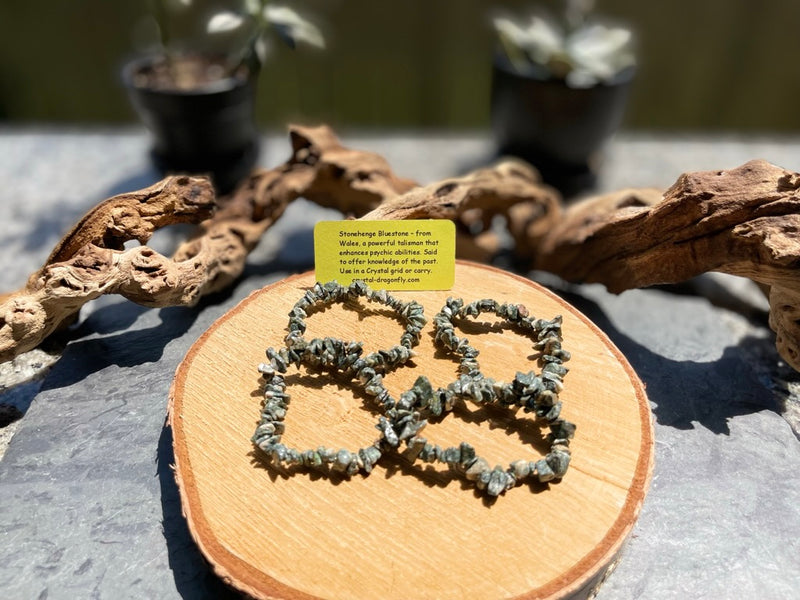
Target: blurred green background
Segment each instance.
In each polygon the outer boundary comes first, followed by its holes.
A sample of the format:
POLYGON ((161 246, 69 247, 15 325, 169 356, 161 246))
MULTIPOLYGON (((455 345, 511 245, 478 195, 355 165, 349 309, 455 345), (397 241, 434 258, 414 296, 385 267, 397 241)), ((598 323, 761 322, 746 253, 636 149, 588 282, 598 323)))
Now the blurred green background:
MULTIPOLYGON (((265 128, 283 127, 286 122, 329 123, 337 127, 471 129, 488 127, 490 66, 493 38, 487 19, 493 9, 505 7, 522 13, 534 3, 520 0, 493 2, 474 0, 300 0, 290 3, 322 26, 330 47, 324 52, 286 49, 277 38, 259 82, 259 124, 265 128)), ((800 2, 789 0, 674 0, 650 3, 634 0, 598 0, 595 12, 630 25, 637 33, 639 68, 625 123, 626 128, 644 130, 792 133, 799 132, 800 67, 796 66, 800 50, 800 2)), ((147 0, 4 0, 0 5, 0 120, 8 123, 111 124, 136 122, 119 82, 119 71, 123 61, 138 52, 147 40, 147 0)), ((196 1, 204 11, 223 2, 196 1)))

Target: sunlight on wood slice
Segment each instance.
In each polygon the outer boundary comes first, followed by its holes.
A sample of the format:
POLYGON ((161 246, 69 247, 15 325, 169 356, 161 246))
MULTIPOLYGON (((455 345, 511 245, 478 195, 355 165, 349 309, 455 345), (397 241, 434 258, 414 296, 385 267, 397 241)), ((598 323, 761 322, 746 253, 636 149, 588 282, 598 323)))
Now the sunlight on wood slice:
MULTIPOLYGON (((414 362, 387 375, 384 382, 394 396, 409 388, 420 374, 427 374, 435 386, 444 386, 456 377, 457 361, 434 346, 430 321, 449 295, 469 301, 486 297, 526 305, 534 316, 548 318, 563 314, 564 348, 572 353, 563 393, 563 416, 577 425, 569 471, 561 482, 521 485, 491 502, 442 466, 409 465, 399 457, 384 457, 370 475, 340 481, 305 472, 288 475, 264 464, 249 440, 259 418, 261 395, 257 364, 265 360, 265 348, 282 346, 290 308, 314 282, 313 272, 291 277, 256 292, 216 322, 193 346, 178 370, 171 393, 170 420, 173 429, 177 479, 189 527, 200 549, 223 580, 258 598, 395 599, 577 598, 584 597, 612 564, 637 517, 650 480, 653 457, 653 433, 649 406, 642 385, 625 359, 601 331, 565 301, 530 281, 490 267, 461 262, 457 266, 455 287, 447 292, 397 292, 395 296, 423 303, 428 320, 414 362)), ((377 437, 375 413, 363 393, 329 377, 290 366, 287 382, 292 397, 284 440, 303 449, 323 446, 357 448, 370 444, 377 437)), ((491 464, 543 457, 547 450, 543 430, 520 411, 515 418, 502 411, 471 407, 429 425, 423 435, 442 446, 468 440, 491 464)), ((340 304, 309 315, 307 337, 328 335, 365 341, 366 350, 397 344, 402 330, 398 320, 361 299, 365 312, 340 304)), ((537 370, 528 338, 509 330, 483 330, 464 325, 471 343, 479 349, 482 373, 508 382, 517 370, 537 370)))

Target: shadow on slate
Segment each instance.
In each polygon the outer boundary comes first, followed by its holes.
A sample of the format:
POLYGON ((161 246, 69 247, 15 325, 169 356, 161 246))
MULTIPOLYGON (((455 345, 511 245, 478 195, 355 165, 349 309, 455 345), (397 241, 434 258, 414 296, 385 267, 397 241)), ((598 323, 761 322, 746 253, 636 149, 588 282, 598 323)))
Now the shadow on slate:
POLYGON ((657 354, 635 341, 615 327, 598 304, 578 294, 559 291, 560 295, 594 322, 622 352, 645 385, 655 418, 660 425, 686 430, 694 428, 696 423, 717 434, 730 435, 728 421, 733 417, 755 413, 766 409, 780 414, 781 406, 778 397, 765 386, 749 363, 743 348, 750 345, 764 345, 772 342, 753 337, 744 337, 739 345, 727 347, 720 358, 711 362, 676 361, 657 354))
MULTIPOLYGON (((120 297, 117 302, 109 296, 94 301, 108 303, 97 308, 75 327, 58 335, 66 347, 61 358, 54 366, 53 373, 46 378, 44 389, 67 386, 78 382, 87 376, 111 365, 126 367, 155 362, 162 358, 164 349, 169 342, 182 336, 189 330, 204 309, 213 305, 222 305, 232 297, 243 278, 239 277, 232 285, 221 291, 202 297, 198 303, 192 307, 180 306, 171 306, 158 309, 142 306, 120 297), (147 313, 157 310, 160 323, 144 329, 135 329, 135 323, 147 313), (92 366, 84 369, 57 369, 59 364, 68 362, 72 353, 77 353, 82 357, 79 364, 92 366)), ((268 265, 267 269, 276 269, 277 265, 268 265)))
POLYGON ((159 309, 158 314, 160 323, 153 327, 116 333, 134 324, 143 313, 152 310, 126 301, 98 308, 75 330, 76 336, 69 335, 72 339, 46 379, 42 388, 44 390, 70 386, 109 366, 130 367, 158 361, 162 357, 164 349, 168 343, 186 333, 195 321, 201 308, 171 307, 159 309), (73 339, 84 335, 94 335, 99 333, 107 335, 85 339, 73 339), (70 360, 79 355, 80 359, 70 360))
POLYGON ((259 276, 264 276, 279 271, 293 273, 301 273, 314 269, 314 246, 313 229, 300 229, 291 232, 286 235, 276 256, 271 260, 261 264, 251 261, 247 262, 242 275, 243 279, 259 276))
POLYGON ((120 297, 119 299, 108 297, 99 302, 105 301, 109 304, 97 308, 83 320, 69 330, 68 337, 74 341, 97 334, 110 334, 126 330, 131 326, 145 313, 153 309, 127 301, 120 297))
POLYGON ((159 440, 157 454, 157 469, 161 492, 161 502, 163 517, 163 531, 167 547, 169 566, 173 574, 178 593, 186 600, 236 600, 248 597, 227 586, 215 574, 200 552, 189 531, 187 522, 182 512, 179 493, 172 467, 174 463, 173 438, 171 427, 164 426, 159 440))
MULTIPOLYGON (((256 263, 247 263, 241 277, 242 281, 252 278, 260 278, 277 272, 286 273, 280 280, 273 281, 266 285, 274 284, 295 274, 303 273, 314 268, 313 263, 308 265, 305 261, 300 261, 295 264, 288 264, 284 261, 273 260, 260 264, 256 263)), ((287 323, 288 321, 288 312, 287 314, 287 323)))
POLYGON ((769 319, 769 311, 754 304, 749 300, 730 293, 730 289, 721 283, 702 274, 683 282, 671 284, 652 285, 650 289, 656 289, 679 296, 703 297, 713 306, 737 313, 745 317, 754 324, 767 328, 769 319))

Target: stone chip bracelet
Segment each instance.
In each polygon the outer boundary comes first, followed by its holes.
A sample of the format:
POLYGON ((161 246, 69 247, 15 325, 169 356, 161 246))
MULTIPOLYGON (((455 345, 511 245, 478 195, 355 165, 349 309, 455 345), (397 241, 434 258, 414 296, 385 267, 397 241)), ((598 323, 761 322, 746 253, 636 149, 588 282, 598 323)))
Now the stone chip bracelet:
POLYGON ((563 365, 571 356, 561 345, 561 319, 533 319, 523 305, 501 304, 488 298, 465 304, 460 298, 450 298, 434 318, 434 343, 460 356, 459 377, 445 388, 434 389, 426 376, 420 376, 411 388, 394 399, 383 384, 383 375, 411 360, 426 320, 423 307, 415 301, 403 302, 383 290, 373 291, 360 280, 343 287, 335 281, 313 286, 291 309, 285 348, 266 350, 268 361, 258 366, 265 383, 261 417, 251 440, 275 466, 305 468, 349 477, 359 472, 369 474, 385 452, 399 452, 410 462, 443 463, 490 496, 497 496, 527 480, 546 482, 564 477, 571 459, 569 444, 575 433, 575 425, 559 417, 561 409, 560 393, 567 370, 563 365), (289 448, 281 442, 290 401, 284 377, 291 365, 342 374, 371 397, 381 413, 375 426, 379 432, 377 439, 356 450, 320 447, 306 450, 289 448), (457 403, 466 401, 509 408, 519 407, 548 423, 550 447, 546 457, 533 461, 521 459, 510 462, 509 467, 491 466, 468 442, 443 449, 420 435, 430 419, 451 411, 457 403), (360 297, 386 306, 395 312, 405 328, 398 345, 363 356, 362 343, 329 337, 305 339, 306 317, 316 309, 360 297), (482 375, 477 358, 480 353, 454 331, 458 321, 490 312, 533 339, 533 348, 539 355, 540 372, 517 373, 513 381, 504 383, 482 375))

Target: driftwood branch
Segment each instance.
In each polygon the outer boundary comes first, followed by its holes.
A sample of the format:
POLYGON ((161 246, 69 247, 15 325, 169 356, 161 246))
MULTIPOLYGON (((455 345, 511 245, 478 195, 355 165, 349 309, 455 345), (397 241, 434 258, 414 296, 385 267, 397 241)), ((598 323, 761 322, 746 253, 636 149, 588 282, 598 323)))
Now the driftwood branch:
POLYGON ((614 292, 657 284, 684 281, 707 271, 716 271, 746 277, 770 289, 770 325, 777 334, 776 344, 781 355, 794 369, 800 369, 800 223, 800 175, 762 161, 751 161, 736 169, 684 174, 661 196, 651 190, 627 191, 588 200, 570 209, 560 224, 544 240, 533 260, 534 267, 552 272, 572 282, 601 282, 614 292))
POLYGON ((561 214, 560 197, 556 191, 542 183, 537 171, 524 162, 508 160, 492 167, 477 170, 463 177, 447 179, 428 186, 415 188, 402 195, 387 200, 361 218, 365 220, 418 219, 450 219, 457 223, 457 245, 461 257, 489 261, 499 248, 497 233, 491 229, 493 221, 499 215, 505 218, 517 251, 532 253, 548 230, 558 222, 561 214))
POLYGON ((83 304, 105 293, 119 293, 138 301, 159 298, 164 302, 175 303, 186 291, 186 286, 176 286, 176 274, 165 271, 159 256, 145 245, 125 252, 124 242, 135 240, 145 244, 157 228, 174 223, 197 223, 209 217, 214 207, 214 190, 205 178, 180 176, 167 178, 143 190, 113 197, 99 204, 78 222, 55 247, 44 266, 31 275, 23 289, 0 297, 0 360, 4 361, 35 347, 49 335, 72 321, 83 304))
POLYGON ((328 127, 291 129, 293 156, 276 169, 255 171, 230 197, 217 200, 208 179, 187 176, 169 177, 151 187, 105 200, 83 217, 56 246, 44 266, 33 274, 23 289, 0 297, 0 361, 5 361, 40 344, 48 336, 72 322, 83 305, 103 294, 116 293, 145 306, 193 305, 203 295, 223 289, 242 273, 247 256, 267 229, 278 219, 290 202, 302 195, 323 205, 336 206, 346 212, 361 214, 416 185, 393 174, 385 160, 377 155, 345 149, 328 127), (200 224, 194 236, 178 247, 171 259, 144 245, 125 250, 125 243, 134 240, 145 245, 156 229, 178 223, 200 224))
POLYGON ((683 174, 669 190, 622 190, 563 209, 557 192, 542 184, 534 168, 513 160, 423 187, 395 175, 381 156, 344 148, 329 128, 291 128, 292 155, 287 162, 273 169, 256 170, 230 197, 217 199, 205 178, 171 177, 147 189, 114 197, 98 205, 57 244, 45 265, 31 276, 23 289, 0 298, 0 360, 7 360, 38 345, 49 335, 75 318, 82 305, 103 293, 117 293, 146 306, 191 305, 203 295, 224 288, 241 274, 248 254, 293 200, 302 196, 321 205, 339 209, 347 216, 374 219, 443 218, 457 222, 459 255, 489 261, 500 247, 495 220, 503 218, 515 252, 533 268, 551 271, 572 282, 602 282, 613 292, 660 283, 676 283, 710 270, 745 276, 769 288, 771 323, 779 352, 794 368, 800 370, 800 277, 800 246, 796 232, 800 230, 800 176, 758 160, 731 171, 683 174), (145 245, 125 249, 128 240, 146 244, 155 229, 178 222, 198 224, 196 233, 167 258, 145 245))
POLYGON ((295 171, 299 165, 306 165, 313 174, 301 195, 320 205, 337 209, 346 214, 358 216, 372 210, 385 200, 405 192, 417 186, 416 182, 395 175, 384 158, 373 153, 344 148, 329 127, 308 128, 292 127, 290 133, 294 154, 284 168, 295 171))

